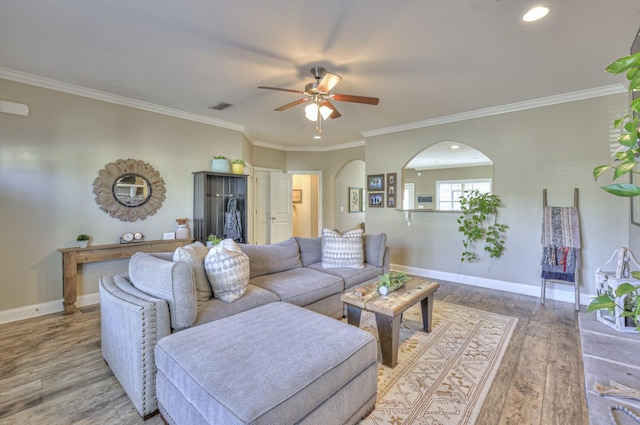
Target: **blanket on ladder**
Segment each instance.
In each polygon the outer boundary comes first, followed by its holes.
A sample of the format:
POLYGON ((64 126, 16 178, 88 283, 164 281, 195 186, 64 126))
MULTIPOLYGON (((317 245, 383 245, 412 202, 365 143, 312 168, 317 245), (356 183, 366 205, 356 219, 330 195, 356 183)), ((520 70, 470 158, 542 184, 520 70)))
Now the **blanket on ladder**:
POLYGON ((542 239, 543 251, 541 263, 542 267, 541 277, 545 279, 575 282, 575 271, 579 264, 580 232, 578 211, 576 207, 553 207, 545 206, 543 213, 542 239))

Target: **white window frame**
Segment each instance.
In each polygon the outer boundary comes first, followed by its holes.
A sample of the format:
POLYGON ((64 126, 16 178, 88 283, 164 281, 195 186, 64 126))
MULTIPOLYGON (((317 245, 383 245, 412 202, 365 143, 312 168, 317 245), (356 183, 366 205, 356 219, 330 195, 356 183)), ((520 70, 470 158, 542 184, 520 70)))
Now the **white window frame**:
POLYGON ((474 189, 474 185, 480 183, 484 184, 489 183, 489 191, 486 193, 492 193, 492 178, 484 178, 482 179, 468 179, 450 180, 446 180, 436 181, 436 209, 443 211, 457 211, 460 209, 454 209, 453 207, 457 202, 459 197, 452 196, 452 200, 448 201, 450 208, 441 208, 440 195, 440 186, 446 184, 452 185, 453 184, 461 184, 462 186, 461 194, 465 191, 474 189))

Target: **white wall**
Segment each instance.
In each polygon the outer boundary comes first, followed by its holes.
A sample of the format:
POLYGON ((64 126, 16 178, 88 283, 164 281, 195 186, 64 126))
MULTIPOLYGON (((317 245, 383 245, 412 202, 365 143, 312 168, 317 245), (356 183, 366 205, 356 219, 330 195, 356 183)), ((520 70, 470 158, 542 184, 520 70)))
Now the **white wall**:
MULTIPOLYGON (((613 250, 628 243, 629 223, 629 201, 609 195, 598 187, 606 182, 593 182, 592 168, 609 161, 610 108, 626 100, 626 93, 458 122, 368 138, 366 148, 367 174, 398 172, 408 160, 421 150, 437 142, 451 140, 469 145, 488 155, 494 162, 493 189, 505 205, 500 211, 500 221, 508 225, 506 251, 500 259, 490 259, 483 252, 481 261, 473 264, 459 262, 462 246, 455 213, 414 213, 411 227, 407 226, 402 213, 386 208, 367 210, 367 232, 387 232, 393 262, 435 276, 486 286, 517 288, 539 295, 540 275, 542 190, 547 187, 550 206, 572 205, 574 187, 579 187, 582 237, 581 292, 593 295, 595 286, 593 275, 596 268, 608 259, 613 250)), ((553 284, 552 289, 571 291, 566 285, 553 284)), ((585 296, 582 302, 588 302, 589 297, 585 296)))
POLYGON ((356 228, 360 228, 361 223, 365 223, 365 212, 349 212, 349 193, 348 191, 350 187, 355 187, 363 189, 362 195, 364 199, 366 185, 365 164, 363 160, 354 160, 347 163, 338 173, 335 179, 336 211, 336 218, 337 216, 336 227, 341 231, 345 231, 356 228))

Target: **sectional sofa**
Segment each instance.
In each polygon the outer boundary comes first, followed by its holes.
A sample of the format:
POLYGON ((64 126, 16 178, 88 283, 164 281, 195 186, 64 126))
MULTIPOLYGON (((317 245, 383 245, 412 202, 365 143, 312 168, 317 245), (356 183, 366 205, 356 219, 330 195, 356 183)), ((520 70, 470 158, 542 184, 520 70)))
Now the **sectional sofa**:
POLYGON ((201 267, 187 260, 175 261, 175 253, 137 253, 130 260, 128 274, 103 276, 99 283, 103 356, 141 416, 145 418, 154 414, 158 408, 156 393, 156 369, 154 349, 159 340, 173 333, 235 315, 271 303, 286 302, 335 318, 344 316, 340 295, 351 288, 377 280, 380 275, 390 272, 390 253, 386 243, 386 234, 362 235, 363 258, 364 262, 360 268, 327 268, 326 261, 323 268, 323 238, 294 238, 272 245, 239 245, 249 259, 250 278, 244 294, 238 299, 229 303, 216 298, 203 296, 203 277, 201 267))

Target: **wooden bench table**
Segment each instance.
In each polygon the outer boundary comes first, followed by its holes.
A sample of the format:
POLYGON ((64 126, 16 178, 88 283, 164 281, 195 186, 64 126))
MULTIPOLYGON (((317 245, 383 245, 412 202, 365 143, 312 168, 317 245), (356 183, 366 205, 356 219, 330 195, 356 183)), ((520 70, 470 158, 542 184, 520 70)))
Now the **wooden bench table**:
POLYGON ((396 367, 397 359, 401 318, 402 313, 419 301, 421 305, 423 326, 426 332, 431 332, 433 304, 433 295, 439 287, 439 283, 419 278, 414 278, 399 289, 387 295, 380 295, 377 289, 377 282, 364 286, 365 292, 363 296, 356 295, 352 292, 341 294, 341 301, 347 305, 347 319, 349 324, 359 327, 362 310, 373 312, 375 316, 383 359, 383 364, 389 367, 396 367))

